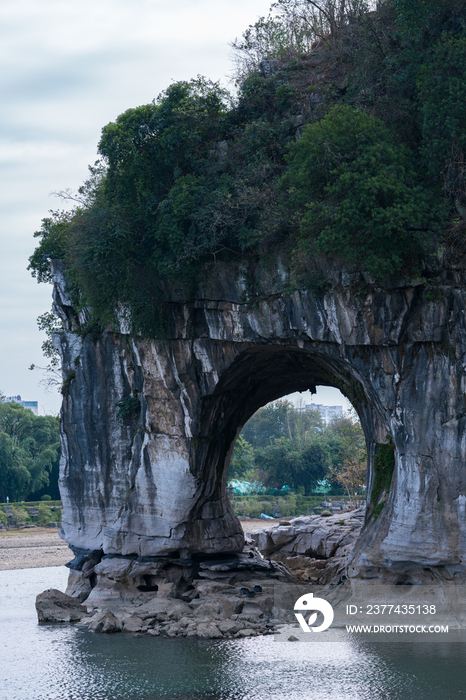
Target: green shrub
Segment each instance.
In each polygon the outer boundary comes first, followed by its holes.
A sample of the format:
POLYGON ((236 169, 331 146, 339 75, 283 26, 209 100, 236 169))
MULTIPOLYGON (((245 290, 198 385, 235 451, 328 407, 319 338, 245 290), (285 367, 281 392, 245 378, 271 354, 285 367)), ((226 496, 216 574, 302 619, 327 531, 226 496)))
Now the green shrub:
POLYGON ((23 526, 29 522, 30 522, 30 518, 26 510, 20 506, 14 505, 16 506, 12 506, 12 522, 15 527, 19 527, 23 526))
POLYGON ((40 500, 43 501, 50 501, 52 500, 50 495, 46 494, 44 494, 41 498, 40 500))
POLYGON ((421 264, 423 253, 423 241, 419 231, 432 225, 432 195, 423 184, 415 168, 414 156, 379 119, 349 106, 339 105, 334 107, 319 121, 307 125, 300 140, 289 148, 289 169, 281 183, 289 204, 294 208, 299 231, 297 255, 320 251, 362 265, 377 278, 398 274, 403 270, 416 271, 421 264))
POLYGON ((371 503, 375 504, 380 496, 384 491, 387 496, 390 489, 392 477, 395 465, 395 448, 392 439, 388 436, 388 443, 377 444, 377 449, 374 458, 374 480, 371 495, 371 503))
POLYGON ((39 515, 39 525, 43 527, 47 526, 50 522, 57 522, 60 520, 59 511, 52 511, 49 505, 45 503, 41 503, 38 507, 39 515))
POLYGON ((39 281, 50 281, 49 256, 63 259, 74 308, 92 308, 91 327, 99 334, 103 328, 118 328, 122 308, 133 335, 162 338, 167 334, 172 291, 189 301, 201 277, 216 274, 218 260, 247 264, 245 297, 258 299, 262 293, 254 267, 260 260, 262 272, 280 259, 292 277, 277 281, 270 293, 288 293, 298 287, 321 291, 329 278, 322 259, 335 266, 344 261, 363 269, 382 282, 388 277, 432 273, 439 265, 435 252, 442 252, 444 264, 458 262, 449 238, 466 210, 465 161, 466 77, 465 5, 463 0, 390 0, 378 3, 377 13, 367 13, 365 2, 352 3, 351 31, 342 31, 349 18, 342 2, 337 23, 313 2, 278 0, 273 13, 250 26, 239 42, 241 83, 235 100, 216 84, 202 78, 174 83, 151 104, 129 109, 103 128, 99 149, 101 160, 90 169, 90 178, 78 191, 79 207, 44 219, 37 235, 41 240, 28 266, 39 281), (322 21, 332 35, 317 63, 302 54, 322 30, 322 21), (279 58, 270 75, 264 75, 262 56, 279 58), (451 200, 444 199, 443 183, 451 200))
POLYGON ((458 36, 446 34, 442 36, 434 48, 428 60, 420 69, 417 83, 418 89, 422 128, 424 161, 432 178, 438 180, 442 173, 446 191, 453 201, 457 200, 460 207, 466 207, 466 132, 464 126, 466 122, 466 38, 463 33, 458 36))
POLYGON ((70 390, 71 382, 75 379, 76 375, 76 371, 74 370, 70 370, 69 372, 68 370, 66 377, 63 382, 61 389, 61 392, 63 396, 67 396, 70 390))
POLYGON ((116 404, 117 410, 117 417, 121 422, 128 418, 139 415, 141 409, 141 405, 139 399, 134 396, 130 396, 119 400, 116 404))
POLYGON ((261 512, 272 517, 278 511, 281 517, 294 517, 313 512, 313 507, 322 500, 322 496, 306 497, 290 493, 285 497, 267 496, 257 495, 259 496, 249 495, 233 500, 232 506, 236 514, 256 518, 260 518, 261 512))
POLYGON ((29 266, 32 276, 37 278, 38 282, 52 282, 50 263, 50 258, 54 258, 63 259, 66 254, 66 242, 69 225, 73 216, 73 212, 55 212, 49 217, 43 219, 40 231, 34 233, 34 237, 41 238, 40 246, 35 250, 29 261, 29 266))

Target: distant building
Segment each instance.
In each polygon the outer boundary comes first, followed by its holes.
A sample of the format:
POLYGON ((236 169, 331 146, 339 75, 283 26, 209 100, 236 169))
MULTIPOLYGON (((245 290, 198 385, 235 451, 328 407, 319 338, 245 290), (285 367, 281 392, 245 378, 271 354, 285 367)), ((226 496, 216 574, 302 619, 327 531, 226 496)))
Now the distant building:
POLYGON ((17 403, 21 405, 25 408, 32 410, 35 415, 38 415, 38 401, 26 401, 22 400, 20 395, 15 396, 5 397, 4 400, 6 402, 13 402, 17 403))
POLYGON ((320 404, 315 404, 307 404, 303 407, 299 407, 297 410, 301 412, 312 410, 319 412, 326 425, 335 417, 343 415, 343 410, 342 406, 327 406, 320 404))

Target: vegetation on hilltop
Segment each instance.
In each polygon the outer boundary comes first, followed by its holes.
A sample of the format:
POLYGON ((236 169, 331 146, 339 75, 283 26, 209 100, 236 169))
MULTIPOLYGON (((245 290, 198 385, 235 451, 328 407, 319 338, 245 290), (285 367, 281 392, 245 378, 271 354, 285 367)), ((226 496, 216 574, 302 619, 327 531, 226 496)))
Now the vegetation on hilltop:
MULTIPOLYGON (((73 211, 52 213, 35 235, 41 240, 30 261, 30 269, 40 282, 50 280, 47 257, 63 258, 76 306, 90 306, 96 327, 105 327, 124 311, 135 334, 157 337, 163 333, 164 301, 168 283, 190 296, 201 273, 208 274, 218 260, 268 264, 278 252, 288 266, 294 287, 306 287, 325 277, 326 266, 344 263, 366 271, 380 282, 408 275, 434 279, 441 266, 463 266, 466 252, 466 128, 466 6, 462 0, 384 0, 375 10, 362 0, 277 0, 268 17, 257 20, 235 44, 238 69, 238 93, 233 99, 217 84, 202 78, 173 84, 151 104, 129 110, 103 129, 99 147, 100 159, 90 170, 90 179, 78 190, 73 211)), ((251 273, 249 295, 256 295, 251 273)))

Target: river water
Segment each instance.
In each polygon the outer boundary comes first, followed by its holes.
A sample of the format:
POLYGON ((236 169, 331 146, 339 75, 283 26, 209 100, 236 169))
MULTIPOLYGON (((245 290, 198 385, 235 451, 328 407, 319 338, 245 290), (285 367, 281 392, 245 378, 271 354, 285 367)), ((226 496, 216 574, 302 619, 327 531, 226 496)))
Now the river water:
POLYGON ((34 606, 35 594, 49 588, 65 589, 68 570, 64 567, 0 571, 0 700, 336 700, 445 700, 466 698, 466 644, 459 642, 427 642, 372 643, 351 641, 332 644, 277 643, 272 636, 230 641, 138 638, 123 634, 97 635, 69 625, 38 625, 34 606))

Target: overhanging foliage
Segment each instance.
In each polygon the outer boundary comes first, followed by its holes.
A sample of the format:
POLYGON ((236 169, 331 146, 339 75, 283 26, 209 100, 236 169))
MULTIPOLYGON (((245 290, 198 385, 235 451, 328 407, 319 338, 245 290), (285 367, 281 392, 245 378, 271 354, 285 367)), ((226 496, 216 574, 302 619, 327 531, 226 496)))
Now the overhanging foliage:
POLYGON ((217 260, 272 264, 277 252, 288 267, 291 287, 309 284, 301 270, 344 263, 367 271, 383 284, 385 279, 409 275, 435 277, 441 264, 463 264, 466 212, 464 152, 464 131, 466 70, 464 39, 466 8, 455 0, 441 4, 417 0, 418 14, 403 0, 386 0, 375 14, 362 2, 351 3, 353 15, 343 12, 343 2, 278 1, 272 24, 259 20, 256 28, 247 30, 242 51, 257 52, 234 101, 219 86, 203 78, 173 84, 151 104, 129 110, 103 129, 99 150, 101 158, 78 194, 74 212, 53 214, 43 221, 38 248, 30 260, 30 269, 39 281, 49 281, 48 257, 64 259, 75 306, 89 306, 99 327, 112 327, 123 310, 135 334, 156 338, 164 334, 164 315, 170 287, 190 299, 200 277, 210 273, 217 260), (268 63, 255 60, 266 45, 268 63), (319 36, 318 21, 325 31, 315 45, 309 40, 319 36), (440 264, 437 249, 446 252, 440 264))

